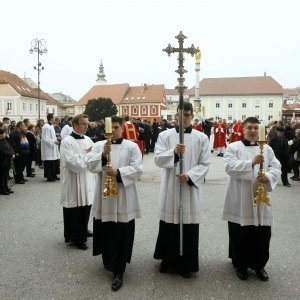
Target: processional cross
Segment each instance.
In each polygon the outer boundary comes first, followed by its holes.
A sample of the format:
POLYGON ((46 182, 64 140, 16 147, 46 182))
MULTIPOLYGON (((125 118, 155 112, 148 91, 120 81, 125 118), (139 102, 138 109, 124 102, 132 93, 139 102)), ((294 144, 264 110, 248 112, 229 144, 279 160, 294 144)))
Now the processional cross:
MULTIPOLYGON (((169 56, 173 53, 178 53, 178 68, 175 72, 181 76, 177 79, 179 83, 176 87, 179 93, 179 104, 178 108, 179 126, 179 143, 184 145, 184 139, 183 116, 183 94, 187 87, 184 84, 185 79, 182 75, 187 72, 184 68, 183 64, 184 60, 184 53, 192 54, 192 58, 195 54, 200 52, 199 48, 195 48, 194 44, 187 48, 183 48, 184 41, 187 37, 181 32, 174 38, 178 39, 179 46, 178 48, 172 47, 169 43, 167 48, 163 49, 169 56)), ((183 191, 182 187, 182 183, 180 183, 180 188, 178 208, 179 215, 180 231, 180 238, 179 253, 181 257, 183 254, 183 208, 182 195, 183 191)), ((179 154, 179 158, 180 174, 184 173, 183 172, 184 157, 183 154, 179 154)))

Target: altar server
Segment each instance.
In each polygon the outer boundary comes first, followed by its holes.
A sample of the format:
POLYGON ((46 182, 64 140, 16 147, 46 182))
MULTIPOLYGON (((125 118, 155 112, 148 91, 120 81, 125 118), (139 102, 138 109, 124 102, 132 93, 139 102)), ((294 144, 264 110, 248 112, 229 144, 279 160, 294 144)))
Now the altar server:
MULTIPOLYGON (((236 271, 237 276, 242 280, 248 279, 248 268, 253 269, 261 280, 267 281, 269 277, 264 268, 268 261, 269 257, 269 247, 271 236, 271 228, 273 221, 272 207, 261 203, 254 207, 254 198, 259 183, 263 183, 267 192, 273 191, 281 174, 280 170, 281 166, 274 154, 272 148, 265 144, 263 155, 260 154, 260 150, 257 143, 259 128, 259 122, 257 118, 249 117, 244 122, 244 140, 229 144, 224 154, 225 172, 229 175, 227 185, 225 197, 225 202, 223 214, 223 220, 228 221, 229 239, 229 256, 236 271), (261 162, 264 162, 265 176, 258 177, 261 162)), ((262 137, 264 139, 264 131, 262 137)))
MULTIPOLYGON (((141 212, 137 192, 136 183, 142 174, 142 155, 136 143, 122 138, 122 119, 118 117, 112 117, 112 143, 105 141, 96 142, 88 156, 87 163, 90 171, 98 174, 96 183, 95 194, 92 211, 94 216, 93 243, 93 255, 102 255, 104 267, 109 271, 113 272, 112 290, 116 291, 122 286, 126 263, 130 263, 131 260, 135 229, 135 219, 141 217, 141 212), (118 196, 114 197, 103 198, 103 192, 105 185, 107 175, 112 176, 117 188, 118 196), (112 168, 107 166, 109 152, 111 155, 112 168)), ((109 125, 107 122, 105 126, 106 134, 110 131, 109 125)))
POLYGON ((63 206, 64 228, 65 243, 71 241, 80 249, 85 250, 88 248, 86 244, 87 240, 87 237, 93 235, 88 230, 88 224, 92 202, 93 201, 95 186, 95 175, 93 174, 87 169, 86 158, 87 153, 90 152, 94 143, 90 138, 84 135, 88 127, 88 120, 87 115, 82 114, 74 117, 73 122, 73 132, 63 139, 61 146, 62 175, 61 184, 61 202, 63 206))

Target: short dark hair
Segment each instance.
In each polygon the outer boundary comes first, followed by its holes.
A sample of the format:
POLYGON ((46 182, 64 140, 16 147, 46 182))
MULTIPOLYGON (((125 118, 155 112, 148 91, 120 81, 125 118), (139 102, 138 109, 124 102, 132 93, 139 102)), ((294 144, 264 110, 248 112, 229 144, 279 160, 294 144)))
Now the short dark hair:
POLYGON ((22 121, 18 121, 16 125, 17 128, 19 128, 25 123, 22 121))
POLYGON ((73 117, 69 117, 68 120, 68 122, 73 120, 73 117))
MULTIPOLYGON (((186 111, 191 111, 192 115, 193 113, 193 107, 191 103, 187 102, 183 102, 183 110, 186 111)), ((178 105, 177 112, 179 110, 179 106, 178 105)))
POLYGON ((127 114, 124 118, 125 121, 129 121, 129 116, 127 114))
POLYGON ((280 132, 284 132, 284 127, 279 126, 279 127, 276 128, 276 130, 280 132))
POLYGON ((259 120, 255 117, 249 117, 245 119, 243 123, 244 125, 248 123, 251 123, 260 124, 259 120))
POLYGON ((73 119, 72 122, 73 126, 74 124, 79 125, 79 122, 81 118, 88 118, 88 115, 84 114, 80 114, 76 115, 73 119))
POLYGON ((112 116, 111 118, 112 122, 117 122, 122 126, 123 121, 122 118, 121 118, 117 116, 112 116))
POLYGON ((53 113, 49 113, 47 116, 47 121, 50 121, 54 116, 54 114, 53 113))
POLYGON ((3 122, 11 120, 7 117, 3 117, 2 121, 3 119, 3 122))

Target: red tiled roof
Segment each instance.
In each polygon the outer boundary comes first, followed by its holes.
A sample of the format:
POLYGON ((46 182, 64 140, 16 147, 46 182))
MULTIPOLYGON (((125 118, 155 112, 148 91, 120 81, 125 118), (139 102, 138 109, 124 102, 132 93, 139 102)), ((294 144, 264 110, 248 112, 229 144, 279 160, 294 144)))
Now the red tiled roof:
POLYGON ((179 95, 178 90, 176 89, 165 89, 165 94, 168 95, 179 95))
POLYGON ((287 110, 300 110, 300 103, 296 103, 292 104, 284 104, 282 107, 287 110))
MULTIPOLYGON (((0 70, 0 84, 8 84, 18 93, 22 96, 32 98, 37 98, 38 100, 38 90, 33 88, 27 83, 15 74, 2 70, 0 70)), ((40 99, 46 100, 50 103, 53 104, 57 104, 55 100, 47 94, 40 90, 40 99)))
POLYGON ((115 104, 119 104, 122 100, 124 96, 129 88, 129 85, 126 83, 122 84, 102 85, 94 85, 79 101, 77 105, 86 105, 89 100, 93 99, 97 99, 101 97, 104 98, 110 98, 115 104))
POLYGON ((165 97, 165 89, 163 84, 157 85, 146 85, 146 84, 142 86, 138 86, 130 87, 123 99, 121 103, 123 104, 132 103, 145 103, 145 102, 149 103, 156 102, 161 103, 165 97))
MULTIPOLYGON (((264 94, 281 95, 283 94, 283 90, 281 85, 270 76, 258 76, 256 77, 243 77, 221 78, 206 78, 200 81, 200 95, 260 95, 264 94)), ((195 95, 195 86, 189 90, 189 95, 195 95)))
POLYGON ((295 88, 293 89, 287 88, 283 88, 283 97, 293 96, 297 96, 300 95, 300 90, 295 88))

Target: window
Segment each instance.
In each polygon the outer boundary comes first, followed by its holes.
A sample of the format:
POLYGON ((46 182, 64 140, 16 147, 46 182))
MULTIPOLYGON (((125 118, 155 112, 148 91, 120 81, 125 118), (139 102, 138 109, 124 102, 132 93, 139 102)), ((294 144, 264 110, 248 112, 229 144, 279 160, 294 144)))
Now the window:
POLYGON ((242 108, 246 108, 246 103, 244 101, 242 104, 242 108))
POLYGON ((242 115, 242 120, 245 120, 246 119, 246 115, 242 115))
POLYGON ((255 102, 255 108, 259 108, 260 106, 260 102, 261 101, 257 100, 255 102))
POLYGON ((49 108, 47 106, 46 110, 46 114, 49 114, 49 108))
POLYGON ((36 104, 35 109, 36 113, 38 110, 38 104, 36 104))
POLYGON ((55 114, 55 108, 53 106, 52 111, 52 113, 55 114))
POLYGON ((228 121, 232 121, 232 115, 228 115, 228 119, 227 117, 228 121))
POLYGON ((11 111, 12 109, 12 102, 7 102, 6 105, 6 109, 7 111, 11 111))
POLYGON ((123 114, 127 114, 127 108, 125 107, 123 107, 123 114))
POLYGON ((152 108, 152 114, 156 114, 156 107, 154 105, 152 108))
POLYGON ((220 108, 220 102, 217 101, 216 104, 216 108, 220 108))
POLYGON ((25 111, 26 111, 26 103, 22 103, 22 110, 25 111))
POLYGON ((135 106, 133 109, 133 114, 137 114, 137 108, 135 106))
POLYGON ((146 114, 146 109, 145 105, 142 109, 142 113, 145 114, 146 114))
POLYGON ((30 103, 29 110, 32 111, 33 107, 32 108, 32 103, 30 103))
POLYGON ((269 108, 273 108, 273 101, 271 99, 269 102, 269 108))
POLYGON ((273 119, 273 116, 271 115, 269 115, 268 118, 269 121, 273 119))
POLYGON ((233 107, 232 103, 228 103, 228 108, 232 108, 233 107))
POLYGON ((219 120, 219 118, 221 117, 217 116, 216 115, 215 120, 219 120))
POLYGON ((45 108, 45 106, 43 105, 41 105, 41 111, 44 112, 45 108))

